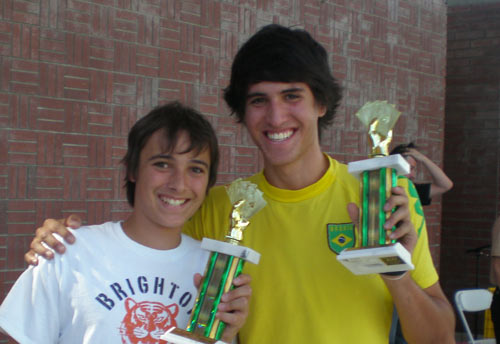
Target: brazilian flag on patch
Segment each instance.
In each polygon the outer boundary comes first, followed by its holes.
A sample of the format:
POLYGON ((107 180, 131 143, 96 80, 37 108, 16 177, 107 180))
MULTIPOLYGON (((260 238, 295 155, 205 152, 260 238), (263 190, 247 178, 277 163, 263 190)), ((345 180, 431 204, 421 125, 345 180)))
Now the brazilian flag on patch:
POLYGON ((355 241, 355 235, 354 226, 351 222, 346 224, 328 224, 327 226, 328 244, 330 249, 335 253, 340 254, 344 249, 354 247, 355 241))
MULTIPOLYGON (((328 244, 330 249, 337 254, 339 254, 345 249, 354 247, 355 243, 355 229, 354 224, 350 223, 338 224, 329 223, 327 227, 328 244)), ((414 213, 412 220, 416 231, 419 237, 425 224, 424 212, 416 189, 413 183, 405 176, 398 176, 397 185, 406 189, 408 194, 410 211, 414 213)))

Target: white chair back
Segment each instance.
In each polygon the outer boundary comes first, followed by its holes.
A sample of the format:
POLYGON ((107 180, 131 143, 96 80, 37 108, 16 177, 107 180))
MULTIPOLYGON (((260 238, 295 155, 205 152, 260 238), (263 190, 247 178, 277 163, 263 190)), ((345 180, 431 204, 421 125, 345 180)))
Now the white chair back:
POLYGON ((476 344, 496 344, 496 340, 491 338, 485 339, 474 339, 466 318, 464 312, 479 312, 484 311, 490 308, 492 300, 492 293, 486 289, 464 289, 456 291, 454 298, 456 309, 457 307, 458 314, 468 337, 469 343, 476 344))

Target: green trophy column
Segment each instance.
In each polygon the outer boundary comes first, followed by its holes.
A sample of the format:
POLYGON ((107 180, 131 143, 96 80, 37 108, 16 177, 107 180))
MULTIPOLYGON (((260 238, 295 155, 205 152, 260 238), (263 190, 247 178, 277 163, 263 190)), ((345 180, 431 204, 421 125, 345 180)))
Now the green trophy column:
POLYGON ((192 315, 187 331, 210 338, 220 339, 225 324, 214 317, 215 316, 222 294, 230 290, 232 281, 235 278, 241 273, 245 261, 239 258, 216 252, 212 252, 208 265, 204 281, 199 292, 199 296, 192 315))
POLYGON ((363 171, 361 178, 361 200, 360 223, 360 241, 356 247, 374 247, 386 245, 392 243, 387 237, 386 231, 384 227, 385 221, 390 215, 391 211, 386 212, 383 208, 387 200, 390 196, 391 188, 396 186, 397 178, 395 169, 391 168, 382 168, 377 170, 363 171))

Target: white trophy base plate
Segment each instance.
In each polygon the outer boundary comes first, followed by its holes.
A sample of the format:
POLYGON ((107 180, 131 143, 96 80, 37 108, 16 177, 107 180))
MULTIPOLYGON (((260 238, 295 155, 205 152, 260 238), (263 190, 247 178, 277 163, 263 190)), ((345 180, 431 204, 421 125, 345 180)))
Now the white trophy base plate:
POLYGON ((383 168, 395 168, 398 175, 406 175, 410 173, 410 167, 408 162, 399 154, 392 155, 362 160, 348 163, 348 172, 358 178, 359 178, 362 172, 367 171, 375 170, 383 168))
POLYGON ((243 259, 250 262, 254 264, 258 264, 260 259, 260 254, 252 249, 239 245, 235 245, 221 241, 204 238, 203 239, 201 244, 201 248, 207 250, 221 253, 229 255, 243 259))
POLYGON ((343 264, 349 270, 356 275, 361 275, 377 273, 396 272, 413 270, 414 266, 411 261, 411 254, 399 243, 386 246, 369 248, 351 249, 344 250, 337 256, 337 260, 343 264))
POLYGON ((161 339, 173 344, 228 344, 222 341, 217 341, 213 339, 207 338, 206 339, 200 338, 187 331, 174 327, 172 327, 163 334, 160 338, 161 339))

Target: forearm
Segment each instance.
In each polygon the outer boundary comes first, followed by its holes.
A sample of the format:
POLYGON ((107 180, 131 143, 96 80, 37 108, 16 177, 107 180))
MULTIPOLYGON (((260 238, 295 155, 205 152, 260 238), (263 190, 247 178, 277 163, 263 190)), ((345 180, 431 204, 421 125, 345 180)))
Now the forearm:
POLYGON ((404 277, 398 280, 391 280, 384 278, 386 285, 392 296, 397 309, 405 339, 410 343, 438 343, 442 344, 449 343, 454 343, 454 336, 455 320, 453 310, 443 293, 438 283, 424 290, 422 289, 414 282, 408 272, 404 277))
POLYGON ((430 197, 436 196, 446 192, 453 187, 453 183, 449 177, 445 174, 441 168, 428 158, 425 156, 423 156, 421 161, 430 174, 432 180, 431 189, 431 193, 430 197))

